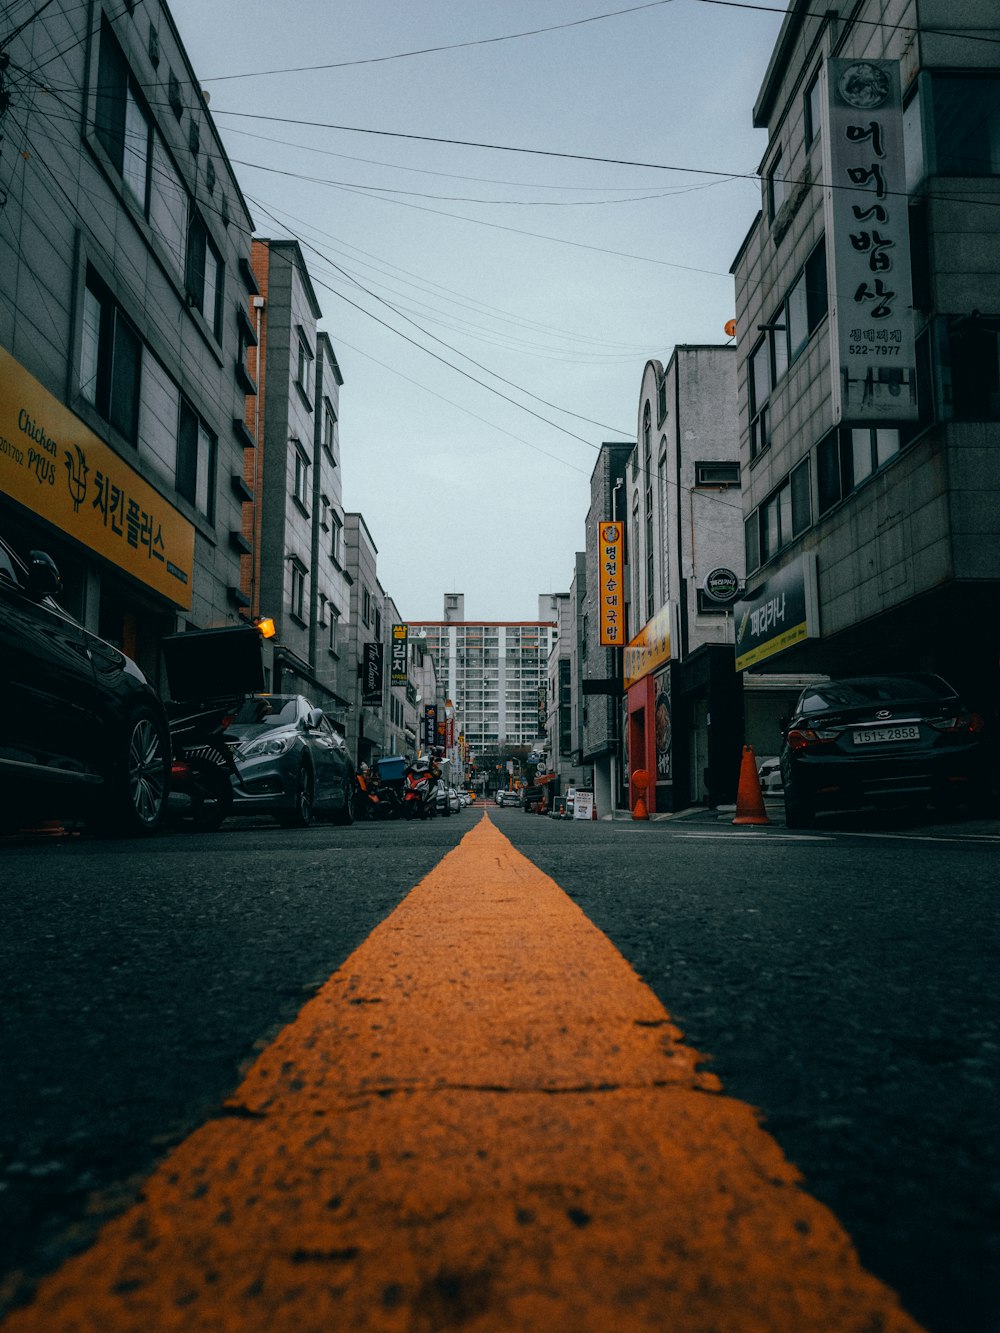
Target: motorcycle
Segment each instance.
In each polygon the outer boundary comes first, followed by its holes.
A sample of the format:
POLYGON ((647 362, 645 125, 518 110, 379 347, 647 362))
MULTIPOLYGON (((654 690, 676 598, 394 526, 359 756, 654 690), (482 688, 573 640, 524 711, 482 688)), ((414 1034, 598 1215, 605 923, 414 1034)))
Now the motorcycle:
POLYGON ((383 782, 365 766, 356 774, 355 814, 357 818, 370 820, 399 818, 401 813, 400 799, 393 787, 383 782))
POLYGON ((236 716, 238 702, 191 705, 175 705, 167 712, 173 754, 166 817, 176 826, 195 833, 217 830, 230 813, 233 805, 233 780, 241 780, 224 734, 236 716))
POLYGON ((423 819, 437 817, 437 801, 438 771, 427 757, 415 761, 407 767, 404 777, 403 802, 403 816, 408 819, 417 818, 423 819))

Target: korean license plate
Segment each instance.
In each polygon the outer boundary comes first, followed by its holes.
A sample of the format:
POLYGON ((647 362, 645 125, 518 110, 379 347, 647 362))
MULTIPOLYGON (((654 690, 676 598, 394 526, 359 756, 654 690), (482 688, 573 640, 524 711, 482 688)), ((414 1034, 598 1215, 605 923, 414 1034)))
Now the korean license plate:
POLYGON ((914 725, 863 729, 856 729, 853 734, 853 743, 859 745, 876 744, 919 739, 919 728, 914 725))

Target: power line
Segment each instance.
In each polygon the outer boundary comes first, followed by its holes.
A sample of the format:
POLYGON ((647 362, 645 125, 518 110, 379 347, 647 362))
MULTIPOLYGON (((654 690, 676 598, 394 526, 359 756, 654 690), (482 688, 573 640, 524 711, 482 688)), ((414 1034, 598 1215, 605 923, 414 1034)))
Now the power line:
POLYGON ((473 39, 468 41, 425 48, 382 56, 308 66, 277 68, 223 76, 211 76, 199 81, 208 82, 217 82, 290 73, 314 72, 387 62, 419 56, 522 39, 580 26, 645 10, 659 7, 673 0, 651 0, 647 3, 551 26, 488 38, 473 39))

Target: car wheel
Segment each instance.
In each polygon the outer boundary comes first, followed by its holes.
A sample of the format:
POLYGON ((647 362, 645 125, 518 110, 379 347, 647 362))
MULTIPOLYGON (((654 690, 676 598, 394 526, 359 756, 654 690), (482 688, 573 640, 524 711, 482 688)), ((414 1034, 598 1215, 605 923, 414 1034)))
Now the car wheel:
POLYGON ((110 807, 98 821, 107 831, 132 836, 152 833, 161 826, 166 805, 169 774, 169 742, 165 729, 153 714, 144 711, 132 717, 124 741, 124 754, 111 795, 110 807))
POLYGON ((306 828, 312 821, 314 797, 314 787, 312 773, 307 763, 303 762, 299 768, 294 809, 279 820, 284 827, 306 828))
POLYGON ((353 781, 349 777, 344 781, 343 794, 343 807, 333 813, 332 822, 341 826, 348 826, 353 824, 355 818, 353 781))

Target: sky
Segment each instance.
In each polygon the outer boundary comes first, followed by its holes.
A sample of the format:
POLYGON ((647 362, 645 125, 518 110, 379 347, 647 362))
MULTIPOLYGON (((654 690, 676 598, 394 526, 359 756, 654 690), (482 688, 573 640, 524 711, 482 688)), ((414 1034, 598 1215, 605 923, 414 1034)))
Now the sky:
POLYGON ((666 0, 629 5, 613 0, 506 0, 490 5, 459 0, 210 0, 172 0, 171 10, 260 236, 298 238, 344 377, 339 404, 344 506, 362 513, 377 547, 379 580, 406 621, 441 619, 444 593, 462 592, 467 620, 535 620, 539 593, 569 591, 576 551, 584 549, 591 473, 602 441, 634 441, 643 368, 652 357, 666 364, 675 344, 726 343, 725 324, 734 314, 733 260, 760 206, 759 169, 767 134, 752 127, 752 112, 786 7, 783 0, 740 5, 720 0, 666 0))

